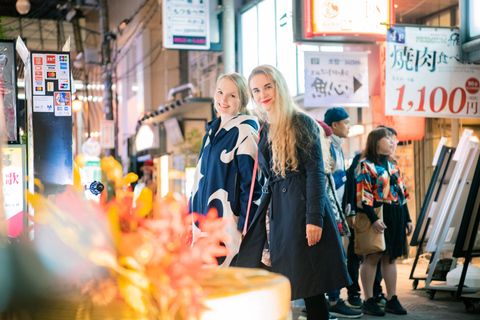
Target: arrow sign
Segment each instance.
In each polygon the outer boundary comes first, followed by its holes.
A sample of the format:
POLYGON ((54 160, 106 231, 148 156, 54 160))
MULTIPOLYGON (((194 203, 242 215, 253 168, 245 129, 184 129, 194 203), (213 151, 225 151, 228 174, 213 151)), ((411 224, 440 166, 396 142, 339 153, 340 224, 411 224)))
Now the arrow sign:
POLYGON ((353 78, 354 82, 353 87, 354 85, 354 93, 362 86, 362 82, 361 84, 354 76, 353 78))

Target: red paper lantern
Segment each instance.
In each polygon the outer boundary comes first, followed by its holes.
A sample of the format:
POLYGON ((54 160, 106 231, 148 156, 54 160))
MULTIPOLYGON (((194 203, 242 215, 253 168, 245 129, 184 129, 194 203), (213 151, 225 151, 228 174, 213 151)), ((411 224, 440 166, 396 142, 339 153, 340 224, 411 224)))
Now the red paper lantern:
POLYGON ((399 141, 422 140, 425 132, 425 117, 409 116, 385 116, 385 98, 386 86, 385 82, 386 54, 386 43, 380 46, 380 62, 379 60, 380 67, 380 96, 372 96, 372 117, 374 125, 384 125, 393 128, 397 133, 397 138, 399 141))
POLYGON ((392 127, 397 133, 397 138, 399 141, 422 140, 424 136, 425 130, 425 117, 405 116, 388 116, 385 118, 391 118, 388 126, 392 127))

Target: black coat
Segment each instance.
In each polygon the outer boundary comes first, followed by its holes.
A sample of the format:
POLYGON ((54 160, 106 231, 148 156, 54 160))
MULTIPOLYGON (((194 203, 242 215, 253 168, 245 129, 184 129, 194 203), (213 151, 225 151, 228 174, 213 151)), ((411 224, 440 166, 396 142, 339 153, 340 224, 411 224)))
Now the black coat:
MULTIPOLYGON (((267 180, 261 203, 256 213, 253 221, 241 245, 235 265, 241 267, 261 267, 261 257, 266 238, 265 217, 269 205, 270 207, 270 254, 273 271, 284 275, 290 280, 292 292, 292 300, 309 297, 343 288, 351 284, 346 268, 344 252, 330 202, 325 189, 326 179, 323 164, 323 160, 320 142, 318 138, 313 141, 307 150, 302 150, 297 147, 298 163, 298 171, 287 171, 285 179, 274 175, 271 170, 271 149, 267 140, 268 130, 268 124, 263 129, 260 136, 258 157, 259 167, 267 180), (306 237, 306 223, 324 227, 320 242, 313 246, 309 247, 306 237)), ((314 132, 319 137, 319 131, 317 124, 308 116, 299 114, 296 118, 298 128, 302 131, 314 132)), ((307 140, 299 137, 296 142, 303 142, 307 140)))

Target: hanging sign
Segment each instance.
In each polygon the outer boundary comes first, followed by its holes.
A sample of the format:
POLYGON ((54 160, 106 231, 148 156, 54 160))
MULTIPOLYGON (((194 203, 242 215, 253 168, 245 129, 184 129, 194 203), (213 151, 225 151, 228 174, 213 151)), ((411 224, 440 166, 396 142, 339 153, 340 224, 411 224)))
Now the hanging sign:
POLYGON ((459 62, 459 47, 460 43, 459 30, 423 28, 413 28, 393 27, 388 30, 387 39, 386 68, 386 98, 385 115, 404 115, 443 118, 480 118, 479 104, 480 100, 480 65, 472 64, 464 64, 459 62))
POLYGON ((315 52, 307 52, 305 54, 305 84, 304 107, 330 107, 334 106, 345 107, 369 107, 368 77, 368 57, 366 52, 331 53, 315 52))
POLYGON ((209 0, 169 0, 163 2, 163 35, 164 47, 168 49, 208 50, 210 46, 209 32, 210 34, 209 12, 210 8, 209 4, 209 0))
POLYGON ((109 149, 113 149, 115 146, 115 125, 114 127, 115 122, 112 120, 101 120, 100 125, 100 143, 102 148, 109 149))
MULTIPOLYGON (((389 23, 391 14, 391 1, 381 0, 368 0, 364 1, 352 0, 313 0, 312 5, 312 26, 313 36, 336 35, 357 35, 361 34, 376 35, 385 38, 386 31, 386 27, 383 23, 389 23)), ((304 2, 309 2, 312 0, 307 0, 304 2)))

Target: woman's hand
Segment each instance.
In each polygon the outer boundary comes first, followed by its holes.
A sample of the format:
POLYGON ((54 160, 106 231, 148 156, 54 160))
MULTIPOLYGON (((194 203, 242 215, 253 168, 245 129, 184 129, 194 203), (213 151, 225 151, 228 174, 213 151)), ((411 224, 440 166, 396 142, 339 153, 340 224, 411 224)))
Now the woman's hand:
POLYGON ((377 233, 380 234, 380 233, 384 233, 384 230, 387 228, 383 221, 384 220, 378 219, 380 220, 375 221, 372 225, 373 230, 377 233))
POLYGON ((414 229, 413 226, 412 222, 408 222, 407 225, 407 236, 411 236, 413 232, 414 229))
POLYGON ((307 224, 306 227, 306 237, 308 241, 308 245, 311 246, 315 245, 316 244, 320 241, 322 234, 323 229, 321 227, 311 224, 307 224))

